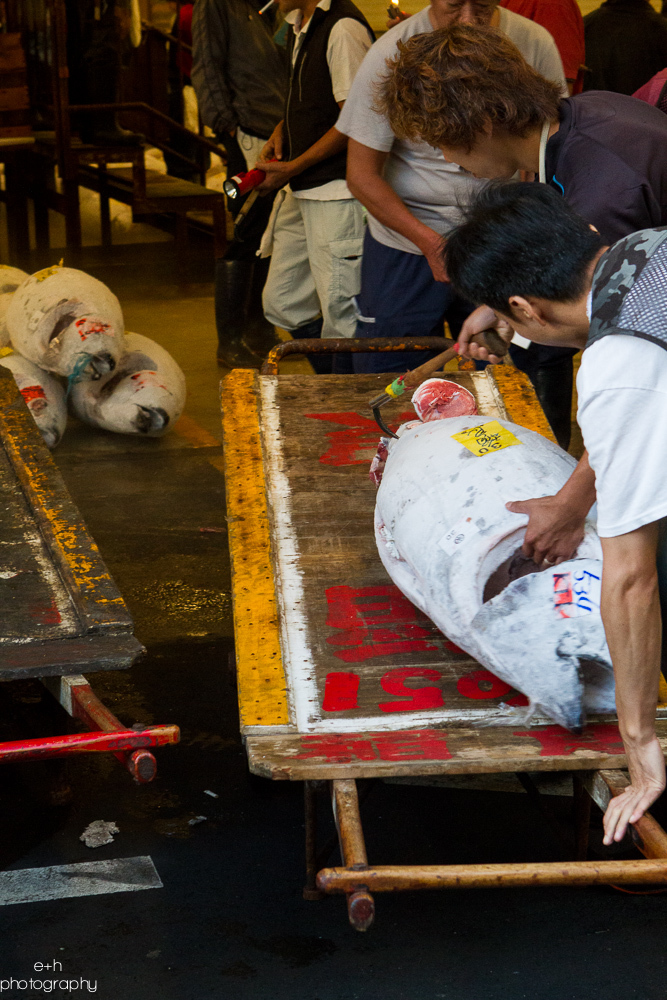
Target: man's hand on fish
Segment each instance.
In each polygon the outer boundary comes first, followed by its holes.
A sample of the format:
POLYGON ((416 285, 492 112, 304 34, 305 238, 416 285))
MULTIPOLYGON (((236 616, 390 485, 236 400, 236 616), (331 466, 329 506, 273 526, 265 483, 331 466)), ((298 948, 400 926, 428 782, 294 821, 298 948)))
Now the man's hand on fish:
POLYGON ((614 842, 620 842, 625 836, 628 824, 637 822, 662 793, 665 788, 665 763, 662 749, 655 734, 645 743, 628 741, 627 737, 624 741, 631 780, 631 784, 619 795, 613 798, 609 804, 604 816, 604 845, 610 845, 614 842))
POLYGON ((538 565, 553 565, 573 557, 582 541, 585 529, 585 520, 595 501, 595 477, 588 460, 588 452, 584 453, 577 466, 568 480, 556 495, 508 503, 506 507, 514 513, 528 515, 529 520, 522 550, 523 554, 531 558, 538 565))
POLYGON ((470 342, 472 337, 488 329, 495 329, 498 334, 506 343, 510 343, 514 335, 514 331, 505 320, 501 319, 490 307, 483 305, 473 311, 464 323, 458 338, 459 352, 461 356, 469 357, 475 360, 487 361, 493 364, 499 363, 502 359, 498 356, 490 353, 487 349, 470 342))
POLYGON ((506 503, 507 509, 518 514, 528 515, 529 519, 521 552, 539 566, 543 564, 554 565, 573 557, 584 536, 584 518, 579 511, 571 509, 558 495, 506 503))

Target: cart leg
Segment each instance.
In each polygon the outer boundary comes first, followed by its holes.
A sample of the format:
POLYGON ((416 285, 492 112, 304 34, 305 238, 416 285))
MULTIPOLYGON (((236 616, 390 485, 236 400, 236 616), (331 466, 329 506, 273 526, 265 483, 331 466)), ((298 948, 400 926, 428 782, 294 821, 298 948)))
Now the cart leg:
POLYGON ((318 783, 314 781, 304 781, 304 790, 305 834, 306 868, 306 881, 303 891, 303 898, 310 901, 321 900, 325 895, 316 887, 317 865, 317 805, 316 794, 318 783))
POLYGON ((374 899, 363 882, 363 871, 367 866, 367 857, 360 815, 356 782, 351 779, 341 779, 332 781, 332 803, 339 839, 341 854, 344 867, 358 868, 360 873, 359 885, 346 895, 349 921, 356 930, 363 931, 367 930, 373 922, 375 913, 374 899))
POLYGON ((591 809, 592 800, 587 792, 582 777, 575 772, 573 776, 573 810, 575 845, 575 860, 582 861, 587 860, 591 809))

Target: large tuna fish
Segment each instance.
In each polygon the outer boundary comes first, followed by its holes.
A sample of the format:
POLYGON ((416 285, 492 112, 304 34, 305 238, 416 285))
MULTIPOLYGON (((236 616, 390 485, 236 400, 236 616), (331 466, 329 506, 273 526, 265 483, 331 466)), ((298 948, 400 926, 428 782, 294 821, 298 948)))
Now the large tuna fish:
POLYGON ((70 402, 73 413, 80 419, 94 426, 119 433, 159 436, 165 433, 181 415, 186 397, 185 378, 180 368, 164 348, 150 339, 136 333, 128 333, 124 340, 126 350, 112 375, 97 381, 79 381, 71 387, 70 402))
POLYGON ((66 391, 56 377, 41 369, 27 359, 17 354, 10 354, 0 359, 0 365, 10 370, 32 416, 47 446, 52 449, 58 444, 64 432, 67 421, 66 391))
POLYGON ((103 283, 82 271, 55 266, 32 275, 16 289, 7 310, 6 321, 12 345, 15 350, 44 369, 68 377, 72 382, 82 378, 99 378, 113 371, 123 349, 124 322, 119 300, 103 283))
POLYGON ((540 435, 506 421, 471 415, 404 424, 393 440, 382 439, 386 452, 376 504, 375 527, 379 555, 393 582, 452 640, 494 673, 526 695, 532 706, 573 731, 583 727, 587 712, 614 712, 614 688, 612 666, 600 614, 601 548, 592 519, 587 521, 585 536, 573 560, 542 569, 520 554, 527 518, 506 510, 505 502, 555 494, 568 479, 576 463, 567 453, 540 435))
POLYGON ((0 349, 9 346, 10 339, 6 324, 6 315, 9 304, 15 292, 21 283, 29 277, 27 273, 16 268, 6 265, 0 265, 0 349))

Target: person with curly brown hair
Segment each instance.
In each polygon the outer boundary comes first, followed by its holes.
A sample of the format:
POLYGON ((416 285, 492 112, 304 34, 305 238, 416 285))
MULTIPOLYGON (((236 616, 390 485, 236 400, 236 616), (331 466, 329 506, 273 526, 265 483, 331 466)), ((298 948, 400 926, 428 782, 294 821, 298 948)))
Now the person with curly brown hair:
MULTIPOLYGON (((508 39, 495 32, 461 25, 411 39, 402 45, 377 96, 377 103, 387 116, 395 133, 406 141, 424 141, 441 150, 444 156, 479 178, 511 178, 518 169, 534 173, 569 203, 610 245, 635 231, 667 224, 667 117, 659 110, 624 94, 588 92, 561 100, 554 85, 535 72, 508 39)), ((571 480, 558 496, 521 502, 512 508, 531 517, 525 541, 536 562, 554 563, 570 557, 582 538, 584 518, 595 498, 595 480, 585 453, 571 480)), ((567 447, 570 429, 573 349, 534 342, 526 349, 513 344, 509 349, 515 364, 529 375, 560 444, 567 447)), ((459 341, 466 351, 471 335, 497 323, 495 311, 482 305, 466 320, 459 341)), ((488 360, 488 353, 471 345, 468 352, 479 360, 488 360)), ((549 233, 544 231, 545 249, 549 243, 549 233)))
MULTIPOLYGON (((471 307, 455 296, 446 280, 440 254, 441 237, 459 220, 459 204, 465 204, 481 185, 425 142, 403 141, 394 134, 386 116, 374 110, 375 89, 387 73, 387 60, 396 57, 399 42, 452 25, 475 24, 482 31, 497 27, 514 41, 529 63, 567 92, 561 61, 553 38, 543 27, 511 11, 497 7, 496 0, 431 0, 430 4, 386 32, 366 54, 335 127, 348 138, 347 179, 350 190, 368 211, 368 227, 364 240, 360 290, 357 295, 357 337, 381 337, 442 335, 445 318, 453 334, 457 334, 471 307)), ((425 359, 412 351, 398 355, 354 354, 354 371, 392 371, 412 367, 425 359)))

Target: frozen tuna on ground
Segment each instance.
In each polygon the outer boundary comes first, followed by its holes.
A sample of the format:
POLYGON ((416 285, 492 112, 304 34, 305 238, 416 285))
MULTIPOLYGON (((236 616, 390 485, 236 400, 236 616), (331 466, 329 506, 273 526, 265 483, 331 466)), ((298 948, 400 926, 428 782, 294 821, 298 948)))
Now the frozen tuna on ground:
POLYGON ((67 410, 65 389, 58 379, 15 352, 0 359, 0 365, 10 370, 32 416, 47 446, 52 449, 58 444, 65 430, 67 419, 67 410))
POLYGON ((7 265, 0 265, 0 349, 9 346, 10 339, 6 324, 6 315, 9 304, 15 292, 18 288, 29 276, 26 272, 7 265))
POLYGON ((83 378, 99 378, 113 371, 123 350, 124 321, 119 301, 106 285, 84 272, 66 267, 55 266, 33 274, 21 284, 12 297, 6 312, 6 323, 12 345, 16 351, 44 369, 64 376, 73 381, 83 378))
POLYGON ((555 494, 562 487, 577 463, 549 440, 520 426, 479 416, 461 416, 402 426, 398 439, 383 439, 384 465, 375 510, 376 541, 381 559, 394 584, 453 641, 498 676, 525 694, 532 705, 568 729, 578 730, 585 724, 586 712, 614 712, 613 668, 599 611, 602 562, 601 548, 592 519, 587 520, 585 536, 573 560, 542 569, 520 554, 528 517, 507 511, 505 502, 555 494))
POLYGON ((185 405, 186 389, 183 372, 168 352, 157 343, 139 334, 127 333, 124 343, 126 349, 112 374, 97 381, 83 380, 72 385, 69 398, 72 411, 79 419, 94 426, 118 433, 157 436, 164 434, 179 418, 185 405))

